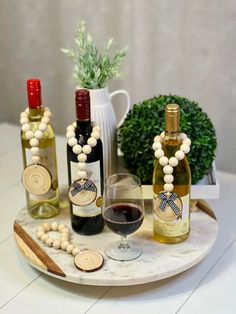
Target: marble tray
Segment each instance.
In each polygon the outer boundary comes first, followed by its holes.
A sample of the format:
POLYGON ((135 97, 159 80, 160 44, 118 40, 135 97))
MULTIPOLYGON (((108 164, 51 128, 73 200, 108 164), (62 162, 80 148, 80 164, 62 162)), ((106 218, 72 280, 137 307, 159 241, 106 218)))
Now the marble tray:
MULTIPOLYGON (((105 246, 112 241, 120 238, 111 232, 105 227, 104 231, 98 235, 85 237, 72 232, 71 242, 78 245, 81 249, 86 248, 97 250, 104 255, 105 261, 103 267, 99 270, 95 272, 89 273, 79 271, 74 265, 73 260, 73 256, 69 255, 63 251, 47 247, 35 237, 35 231, 36 227, 42 224, 42 220, 35 220, 29 216, 26 209, 22 209, 17 216, 14 226, 16 243, 26 259, 32 266, 49 275, 59 279, 80 284, 104 286, 121 286, 142 284, 160 280, 177 274, 187 270, 202 260, 209 252, 214 244, 218 230, 218 221, 199 209, 191 214, 191 233, 189 237, 185 242, 175 245, 167 245, 158 243, 153 239, 152 232, 152 217, 151 213, 146 213, 144 223, 138 231, 128 237, 138 241, 143 246, 143 254, 135 260, 127 262, 121 262, 112 260, 106 257, 104 253, 105 246)), ((64 208, 56 218, 48 219, 48 223, 54 221, 65 223, 70 227, 70 223, 68 209, 64 208)))

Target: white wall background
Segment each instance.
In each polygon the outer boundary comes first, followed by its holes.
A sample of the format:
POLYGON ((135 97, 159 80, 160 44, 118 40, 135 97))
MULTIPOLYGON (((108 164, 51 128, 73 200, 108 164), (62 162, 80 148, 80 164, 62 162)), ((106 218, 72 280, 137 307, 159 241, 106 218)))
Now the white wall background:
POLYGON ((109 83, 110 91, 123 87, 131 93, 132 104, 159 94, 171 93, 187 97, 198 102, 203 109, 210 117, 216 129, 218 138, 217 169, 236 173, 236 163, 234 159, 236 148, 235 130, 236 108, 236 1, 230 0, 164 0, 20 0, 0 0, 0 121, 18 123, 18 114, 27 104, 25 87, 27 78, 38 77, 42 80, 44 104, 50 107, 54 114, 54 125, 57 133, 63 133, 67 125, 74 120, 74 84, 71 78, 72 64, 60 51, 60 47, 65 47, 73 43, 76 22, 82 20, 87 21, 88 29, 100 48, 111 36, 117 41, 117 48, 130 47, 122 68, 122 77, 109 83))

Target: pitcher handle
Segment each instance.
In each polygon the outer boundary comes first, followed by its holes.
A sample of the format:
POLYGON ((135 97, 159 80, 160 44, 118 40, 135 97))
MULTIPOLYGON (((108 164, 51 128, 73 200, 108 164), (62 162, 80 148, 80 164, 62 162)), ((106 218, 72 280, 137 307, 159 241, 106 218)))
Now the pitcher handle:
POLYGON ((124 120, 124 119, 129 111, 130 107, 130 96, 128 92, 124 90, 118 90, 116 91, 115 91, 111 93, 110 94, 110 101, 113 97, 114 96, 120 94, 124 94, 126 96, 127 100, 127 105, 124 113, 122 118, 117 123, 117 128, 119 128, 122 124, 124 120))

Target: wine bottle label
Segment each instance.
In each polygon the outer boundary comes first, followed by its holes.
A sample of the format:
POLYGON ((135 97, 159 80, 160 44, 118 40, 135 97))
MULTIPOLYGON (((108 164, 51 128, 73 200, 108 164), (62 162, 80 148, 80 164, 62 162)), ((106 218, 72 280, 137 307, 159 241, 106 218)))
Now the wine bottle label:
POLYGON ((86 164, 87 166, 86 170, 89 176, 89 180, 85 180, 85 184, 78 181, 77 178, 78 167, 76 162, 70 162, 71 172, 71 176, 72 182, 75 182, 75 186, 74 188, 78 190, 78 193, 83 194, 80 198, 77 203, 82 204, 84 201, 84 205, 80 206, 76 205, 72 203, 72 211, 74 215, 82 217, 92 217, 101 214, 101 204, 102 206, 101 198, 102 200, 101 191, 101 185, 100 164, 100 160, 86 164), (89 187, 87 190, 86 183, 87 182, 89 187), (96 196, 95 193, 95 189, 91 187, 96 187, 96 196))
POLYGON ((175 193, 171 193, 168 197, 166 191, 158 195, 154 200, 154 215, 155 213, 154 222, 154 233, 165 236, 172 237, 184 235, 189 232, 189 194, 182 197, 180 197, 175 193))
MULTIPOLYGON (((52 183, 50 188, 47 193, 40 195, 38 195, 30 194, 30 198, 33 200, 41 200, 50 199, 56 196, 56 191, 58 187, 57 173, 56 166, 54 161, 55 155, 55 149, 52 145, 52 147, 44 148, 39 150, 40 162, 40 164, 44 166, 47 169, 51 176, 52 183)), ((31 164, 32 164, 32 157, 30 149, 26 149, 26 162, 27 166, 31 164)))

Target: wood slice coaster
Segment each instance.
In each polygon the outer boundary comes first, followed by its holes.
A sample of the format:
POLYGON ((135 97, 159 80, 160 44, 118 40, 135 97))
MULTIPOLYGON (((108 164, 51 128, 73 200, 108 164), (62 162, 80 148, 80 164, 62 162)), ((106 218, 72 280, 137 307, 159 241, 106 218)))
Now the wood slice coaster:
POLYGON ((95 251, 87 250, 83 251, 82 251, 75 256, 74 263, 77 268, 82 271, 88 272, 92 272, 97 270, 101 268, 104 262, 104 260, 103 256, 99 253, 95 251))

